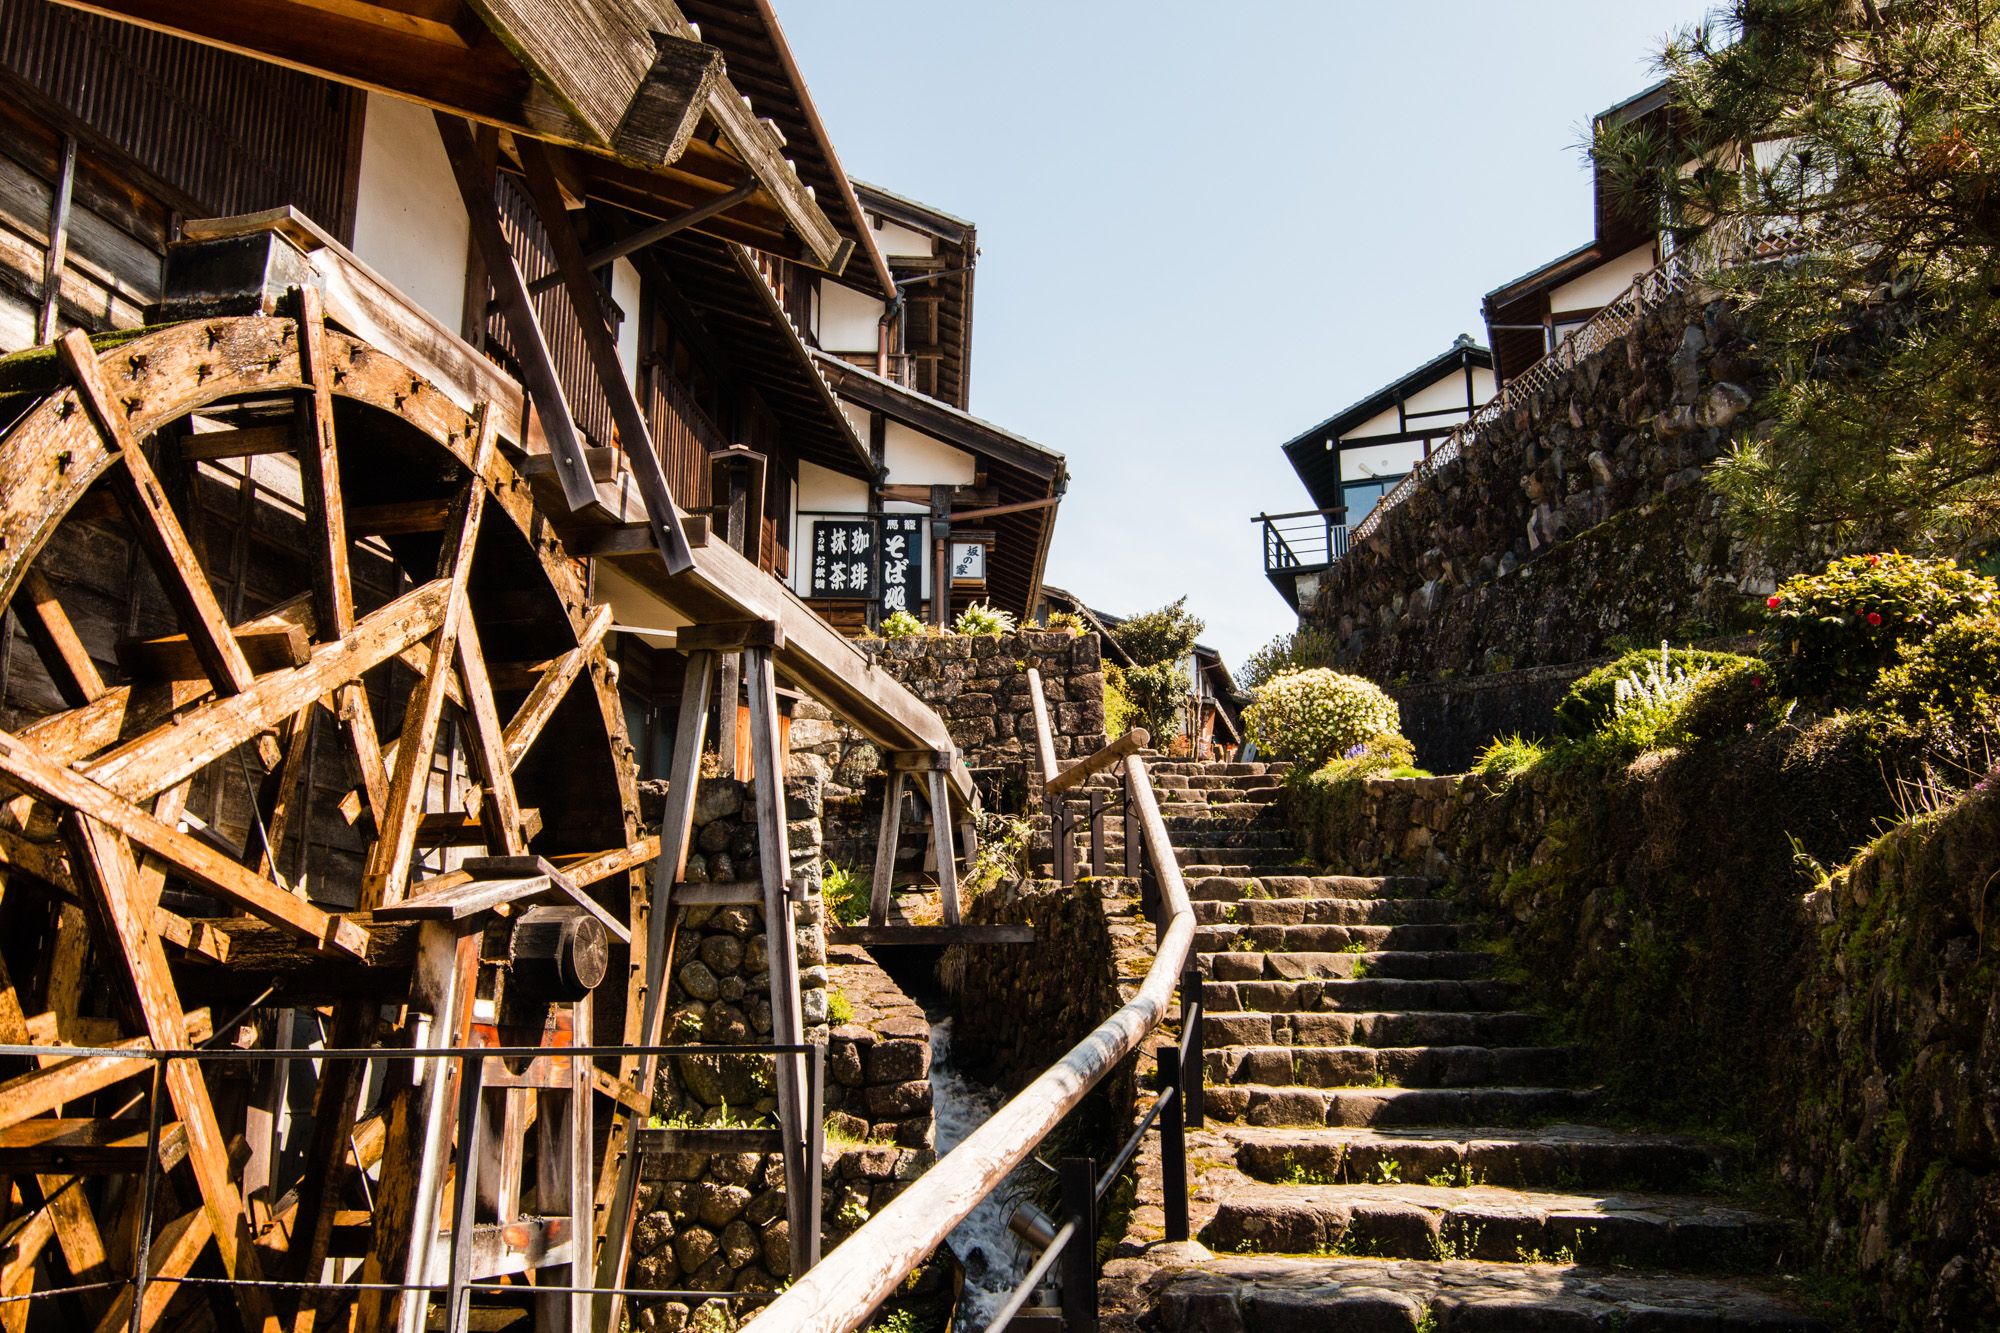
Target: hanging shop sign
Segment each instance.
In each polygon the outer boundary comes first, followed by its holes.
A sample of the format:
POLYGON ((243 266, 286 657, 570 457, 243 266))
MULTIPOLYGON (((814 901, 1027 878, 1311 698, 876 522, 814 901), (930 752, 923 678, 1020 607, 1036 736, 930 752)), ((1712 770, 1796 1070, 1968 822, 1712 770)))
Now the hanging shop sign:
POLYGON ((955 542, 951 542, 951 578, 954 586, 984 586, 986 581, 987 547, 983 542, 955 542))
POLYGON ((914 515, 886 515, 881 518, 882 530, 880 557, 881 611, 885 615, 900 611, 915 611, 922 598, 923 517, 914 515))
POLYGON ((819 598, 867 600, 877 595, 874 577, 878 548, 874 521, 871 517, 852 520, 817 519, 813 522, 812 549, 811 596, 819 598))

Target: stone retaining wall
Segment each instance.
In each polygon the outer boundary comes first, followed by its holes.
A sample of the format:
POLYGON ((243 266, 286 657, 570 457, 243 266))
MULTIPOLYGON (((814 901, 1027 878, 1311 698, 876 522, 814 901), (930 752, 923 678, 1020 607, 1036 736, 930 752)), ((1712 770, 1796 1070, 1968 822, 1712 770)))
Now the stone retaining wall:
POLYGON ((1922 771, 1911 741, 1882 736, 1863 718, 1834 718, 1785 725, 1732 741, 1646 755, 1628 765, 1539 766, 1522 774, 1364 780, 1288 797, 1288 811, 1310 852, 1335 873, 1431 875, 1487 940, 1497 974, 1518 980, 1605 1090, 1605 1108, 1669 1127, 1739 1135, 1775 1185, 1794 1193, 1816 1227, 1810 1255, 1865 1325, 1950 1330, 2000 1324, 2000 971, 1983 945, 2000 866, 2000 791, 1974 791, 1941 813, 1903 820, 1889 782, 1922 771), (1813 862, 1842 868, 1814 889, 1813 862))
POLYGON ((1728 533, 1701 470, 1738 440, 1770 427, 1748 411, 1764 372, 1727 305, 1682 296, 1663 303, 1627 335, 1585 361, 1472 441, 1325 575, 1304 619, 1339 636, 1339 663, 1385 684, 1413 683, 1613 655, 1616 638, 1643 645, 1667 636, 1680 642, 1736 631, 1754 600, 1793 568, 1772 568, 1728 533))
POLYGON ((831 1249, 935 1162, 935 1121, 929 1073, 931 1058, 928 1017, 860 947, 836 945, 829 953, 829 993, 851 1008, 845 1022, 833 1028, 827 1053, 826 1122, 828 1134, 842 1136, 830 1148, 823 1183, 824 1244, 831 1249))

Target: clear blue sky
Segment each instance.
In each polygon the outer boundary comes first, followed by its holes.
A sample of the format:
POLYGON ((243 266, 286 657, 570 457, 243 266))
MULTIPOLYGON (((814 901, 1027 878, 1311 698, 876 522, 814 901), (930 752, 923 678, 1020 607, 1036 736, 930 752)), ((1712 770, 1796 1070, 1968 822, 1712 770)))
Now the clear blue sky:
POLYGON ((1482 341, 1481 294, 1591 238, 1590 182, 1575 146, 1590 116, 1653 82, 1649 57, 1669 28, 1701 18, 1704 0, 1495 0, 1397 4, 1050 0, 776 0, 778 11, 844 165, 851 174, 977 223, 981 242, 969 404, 975 413, 1066 454, 1071 474, 1046 577, 1104 610, 1127 615, 1184 594, 1231 665, 1296 622, 1263 576, 1252 514, 1310 507, 1278 445, 1471 333, 1482 341))

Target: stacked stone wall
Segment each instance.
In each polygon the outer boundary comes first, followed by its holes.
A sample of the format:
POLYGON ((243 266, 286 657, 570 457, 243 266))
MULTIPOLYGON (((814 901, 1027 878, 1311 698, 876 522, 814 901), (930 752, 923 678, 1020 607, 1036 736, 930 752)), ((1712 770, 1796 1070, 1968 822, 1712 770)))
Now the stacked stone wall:
POLYGON ((1482 432, 1324 576, 1304 618, 1338 637, 1340 663, 1390 686, 1577 661, 1666 637, 1681 641, 1735 632, 1749 608, 1793 567, 1774 567, 1729 534, 1702 470, 1737 442, 1772 428, 1750 410, 1765 371, 1726 303, 1680 296, 1661 304, 1635 327, 1482 432))

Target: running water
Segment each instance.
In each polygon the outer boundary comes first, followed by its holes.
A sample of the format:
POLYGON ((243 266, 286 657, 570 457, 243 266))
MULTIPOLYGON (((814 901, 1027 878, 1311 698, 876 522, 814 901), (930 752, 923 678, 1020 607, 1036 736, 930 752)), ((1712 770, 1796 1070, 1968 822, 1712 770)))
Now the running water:
MULTIPOLYGON (((955 1326, 961 1330, 986 1328, 1032 1260, 1007 1225, 1022 1178, 1018 1168, 948 1235, 947 1241, 965 1268, 965 1283, 955 1326)), ((988 1119, 1004 1100, 998 1093, 966 1077, 954 1065, 951 1043, 952 1023, 948 1019, 930 1028, 931 1072, 936 1123, 936 1145, 940 1158, 959 1144, 988 1119)))

